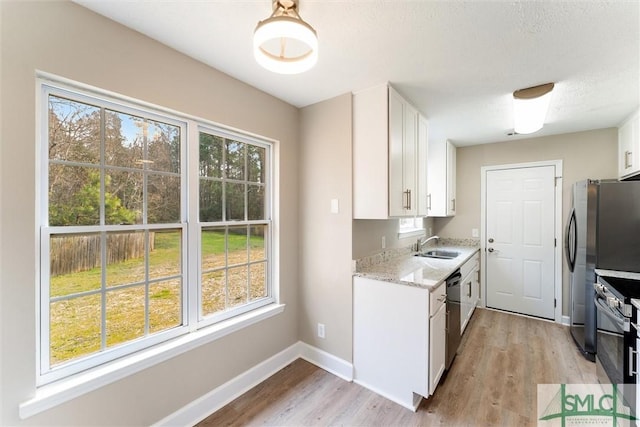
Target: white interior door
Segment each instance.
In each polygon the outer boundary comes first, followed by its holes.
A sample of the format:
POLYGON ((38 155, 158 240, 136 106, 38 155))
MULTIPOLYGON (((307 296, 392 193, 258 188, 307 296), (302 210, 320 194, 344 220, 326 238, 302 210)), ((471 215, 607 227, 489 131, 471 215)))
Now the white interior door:
POLYGON ((487 307, 505 310, 554 320, 555 270, 555 166, 539 166, 486 171, 486 270, 487 307))

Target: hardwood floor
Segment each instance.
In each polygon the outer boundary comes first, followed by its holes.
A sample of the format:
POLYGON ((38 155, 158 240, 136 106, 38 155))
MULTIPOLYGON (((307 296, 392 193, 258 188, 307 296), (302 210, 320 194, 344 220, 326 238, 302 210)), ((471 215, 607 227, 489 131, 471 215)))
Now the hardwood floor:
POLYGON ((296 426, 344 425, 377 426, 491 426, 533 426, 537 424, 537 383, 596 383, 595 365, 582 357, 571 339, 568 328, 548 322, 487 310, 477 309, 464 336, 457 356, 448 374, 431 398, 423 400, 416 414, 356 384, 347 382, 303 360, 298 360, 202 421, 198 426, 238 426, 243 425, 296 426))

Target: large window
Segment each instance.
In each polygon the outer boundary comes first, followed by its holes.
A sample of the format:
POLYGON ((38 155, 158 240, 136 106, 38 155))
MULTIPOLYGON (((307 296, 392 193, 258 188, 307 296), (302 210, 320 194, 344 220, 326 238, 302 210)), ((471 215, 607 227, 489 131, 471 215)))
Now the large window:
POLYGON ((270 143, 193 119, 183 118, 105 96, 95 95, 44 83, 42 87, 43 170, 41 181, 41 261, 39 343, 41 384, 88 369, 273 302, 270 276, 271 193, 270 188, 270 143), (198 162, 189 162, 191 150, 198 150, 198 162), (198 135, 200 141, 190 141, 189 134, 198 135))

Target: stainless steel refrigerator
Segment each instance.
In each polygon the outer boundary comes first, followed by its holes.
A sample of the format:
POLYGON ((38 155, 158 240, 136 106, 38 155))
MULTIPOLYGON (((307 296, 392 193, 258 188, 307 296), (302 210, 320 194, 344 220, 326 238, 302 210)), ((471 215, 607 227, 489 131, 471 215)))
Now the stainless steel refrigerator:
POLYGON ((570 327, 571 333, 580 350, 587 359, 594 361, 596 350, 596 316, 593 284, 596 280, 595 269, 599 269, 632 272, 640 272, 640 181, 624 182, 613 180, 585 180, 574 184, 572 194, 572 208, 567 223, 565 241, 565 254, 570 273, 570 327))

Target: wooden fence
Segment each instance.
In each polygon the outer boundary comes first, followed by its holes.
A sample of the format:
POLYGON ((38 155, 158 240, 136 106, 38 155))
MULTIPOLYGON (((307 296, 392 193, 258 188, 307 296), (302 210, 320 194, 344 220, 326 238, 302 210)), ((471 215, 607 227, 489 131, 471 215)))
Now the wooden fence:
MULTIPOLYGON (((101 266, 101 235, 69 236, 53 236, 50 241, 50 252, 51 256, 50 275, 54 276, 83 271, 101 266)), ((124 261, 135 258, 143 257, 145 252, 144 233, 136 233, 107 234, 107 263, 110 264, 124 261)), ((155 233, 149 232, 149 251, 154 250, 155 242, 155 233)))

